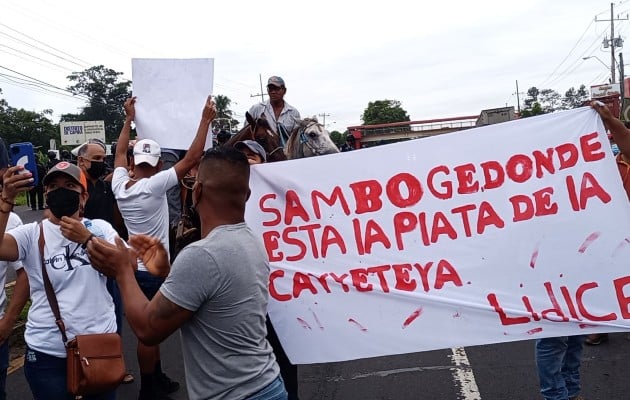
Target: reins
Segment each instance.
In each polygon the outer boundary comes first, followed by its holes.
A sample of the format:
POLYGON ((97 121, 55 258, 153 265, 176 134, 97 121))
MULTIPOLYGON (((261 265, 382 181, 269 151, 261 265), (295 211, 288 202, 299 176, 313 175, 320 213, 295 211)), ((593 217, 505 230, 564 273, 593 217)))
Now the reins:
POLYGON ((306 134, 307 129, 314 125, 319 125, 318 121, 312 121, 303 127, 298 131, 299 139, 299 145, 300 143, 298 154, 298 158, 302 158, 304 155, 304 150, 303 146, 305 145, 316 155, 321 155, 321 148, 315 148, 311 143, 308 138, 306 134))

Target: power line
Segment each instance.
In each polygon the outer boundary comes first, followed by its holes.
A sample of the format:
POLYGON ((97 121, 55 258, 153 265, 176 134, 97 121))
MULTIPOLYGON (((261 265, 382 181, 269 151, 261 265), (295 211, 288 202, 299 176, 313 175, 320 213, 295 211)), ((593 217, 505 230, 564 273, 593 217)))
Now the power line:
POLYGON ((628 15, 624 18, 615 17, 614 12, 614 5, 615 4, 611 3, 610 10, 610 19, 597 19, 596 17, 596 22, 601 22, 606 21, 610 22, 610 40, 606 37, 603 42, 604 48, 607 48, 610 44, 610 57, 611 61, 610 63, 611 83, 615 83, 616 79, 616 70, 615 47, 622 47, 621 41, 620 37, 615 38, 614 25, 615 21, 629 20, 628 15))
MULTIPOLYGON (((22 76, 31 80, 32 81, 40 83, 55 89, 59 90, 73 94, 71 91, 59 87, 40 80, 27 75, 6 67, 0 65, 0 68, 4 69, 18 75, 22 76)), ((88 100, 90 99, 85 96, 81 95, 77 95, 75 96, 85 99, 83 100, 88 100)))
POLYGON ((26 55, 27 56, 44 62, 68 71, 72 72, 73 70, 69 68, 60 65, 44 59, 22 51, 18 49, 2 44, 0 44, 0 48, 1 47, 7 48, 15 52, 26 55))
POLYGON ((120 50, 115 47, 97 39, 83 32, 81 32, 71 29, 66 28, 64 25, 55 24, 51 24, 48 18, 45 18, 35 13, 31 10, 26 9, 15 4, 6 4, 9 8, 13 8, 16 11, 32 19, 37 20, 59 31, 64 31, 70 34, 74 37, 78 37, 82 39, 91 41, 91 42, 100 44, 100 46, 125 57, 130 57, 131 55, 120 50))
POLYGON ((597 45, 602 34, 600 34, 587 48, 579 57, 579 58, 575 60, 573 64, 568 67, 559 75, 555 78, 548 82, 547 81, 547 85, 549 86, 563 78, 567 75, 573 72, 579 66, 585 61, 582 58, 586 53, 591 52, 593 47, 597 45))
POLYGON ((39 93, 50 94, 72 98, 79 101, 84 101, 83 99, 67 94, 54 91, 35 83, 30 82, 26 81, 19 81, 20 78, 15 77, 5 74, 0 73, 0 79, 4 79, 4 82, 29 90, 34 91, 39 93))
POLYGON ((41 87, 37 87, 27 86, 26 84, 18 82, 9 78, 5 78, 4 76, 0 76, 0 81, 4 82, 7 84, 18 87, 22 89, 32 91, 34 92, 52 96, 62 98, 70 98, 74 100, 83 102, 84 101, 73 96, 57 92, 41 87))
MULTIPOLYGON (((12 52, 4 50, 0 50, 0 52, 11 55, 11 56, 19 58, 26 61, 40 65, 47 68, 50 68, 50 66, 40 62, 30 59, 27 58, 19 54, 16 54, 12 52)), ((68 69, 64 67, 64 68, 55 67, 55 69, 62 71, 68 71, 68 69)))
MULTIPOLYGON (((85 64, 80 64, 77 62, 58 55, 40 47, 34 45, 16 37, 4 32, 0 32, 0 35, 7 37, 25 45, 29 47, 31 47, 44 53, 48 54, 52 56, 76 65, 82 68, 85 68, 85 64)), ((7 25, 2 25, 5 26, 7 25)))
POLYGON ((595 78, 589 82, 588 86, 592 86, 594 84, 601 84, 603 79, 605 79, 609 74, 608 70, 607 72, 597 75, 596 78, 595 78))
POLYGON ((539 86, 540 87, 546 83, 557 71, 562 65, 567 60, 578 45, 581 42, 585 35, 593 24, 595 20, 591 20, 591 21, 578 40, 565 57, 556 67, 553 71, 539 86))
POLYGON ((88 62, 68 53, 58 49, 45 43, 38 40, 26 34, 8 26, 4 24, 0 23, 0 26, 4 26, 6 28, 11 30, 12 31, 17 33, 45 46, 50 48, 60 53, 70 57, 79 61, 83 63, 87 66, 90 66, 94 64, 89 62, 88 62))

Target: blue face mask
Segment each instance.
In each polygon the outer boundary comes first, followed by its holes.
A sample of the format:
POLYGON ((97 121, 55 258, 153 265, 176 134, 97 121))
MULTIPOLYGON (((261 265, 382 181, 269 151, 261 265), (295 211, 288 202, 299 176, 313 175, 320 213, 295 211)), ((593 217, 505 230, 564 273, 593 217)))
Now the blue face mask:
POLYGON ((611 145, 612 151, 615 156, 619 154, 620 152, 618 145, 615 143, 614 143, 611 145))

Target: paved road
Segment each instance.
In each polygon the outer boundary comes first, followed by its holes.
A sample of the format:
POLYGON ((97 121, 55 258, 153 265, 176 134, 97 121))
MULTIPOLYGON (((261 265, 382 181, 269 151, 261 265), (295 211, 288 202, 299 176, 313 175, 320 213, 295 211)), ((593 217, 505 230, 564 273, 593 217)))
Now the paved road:
MULTIPOLYGON (((442 400, 524 400, 539 399, 533 354, 533 341, 524 341, 506 344, 469 347, 465 349, 469 365, 454 366, 451 349, 445 350, 368 359, 349 362, 299 366, 300 398, 304 400, 378 399, 415 400, 419 399, 442 400), (467 374, 473 378, 472 382, 461 378, 467 374)), ((582 371, 583 378, 583 393, 587 400, 630 399, 630 381, 627 367, 630 354, 630 342, 625 339, 626 334, 612 334, 610 342, 596 347, 586 347, 582 371)), ((162 345, 163 363, 168 374, 182 383, 182 389, 171 397, 176 400, 187 399, 184 382, 183 366, 179 346, 179 335, 175 334, 162 345)), ((8 376, 7 385, 8 399, 22 400, 31 398, 21 369, 8 376)), ((137 377, 138 369, 135 359, 135 345, 132 336, 127 334, 124 341, 126 360, 129 367, 137 377)), ((118 399, 129 400, 137 398, 139 387, 137 382, 130 385, 122 385, 118 391, 118 399)))
MULTIPOLYGON (((455 351, 451 349, 345 362, 299 366, 300 396, 301 400, 340 400, 353 399, 379 400, 383 399, 410 400, 424 399, 437 400, 522 400, 539 399, 536 373, 533 355, 533 340, 510 343, 469 347, 455 351)), ((617 400, 630 399, 630 374, 627 367, 630 360, 630 344, 625 333, 611 334, 611 342, 595 347, 585 347, 582 372, 583 394, 587 400, 617 400)), ((162 358, 165 369, 169 375, 182 383, 182 389, 171 397, 175 400, 187 399, 179 336, 177 332, 162 345, 162 358)), ((21 368, 8 376, 7 385, 8 400, 31 399, 21 368)), ((135 341, 127 325, 123 337, 126 360, 130 370, 138 377, 138 369, 135 354, 135 341)), ((137 398, 139 381, 132 384, 120 386, 117 399, 128 400, 137 398)), ((26 223, 39 217, 40 212, 17 209, 20 215, 26 223)))

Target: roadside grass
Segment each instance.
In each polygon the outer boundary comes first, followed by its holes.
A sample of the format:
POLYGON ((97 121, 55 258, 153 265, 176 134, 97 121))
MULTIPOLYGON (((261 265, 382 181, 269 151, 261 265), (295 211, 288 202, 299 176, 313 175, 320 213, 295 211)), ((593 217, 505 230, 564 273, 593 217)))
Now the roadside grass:
MULTIPOLYGON (((25 345, 24 340, 24 333, 27 316, 31 304, 31 300, 29 299, 17 319, 13 329, 8 339, 10 351, 9 354, 9 360, 11 361, 18 358, 24 354, 24 349, 25 345)), ((7 295, 9 301, 13 293, 14 285, 9 285, 4 287, 7 295)))
POLYGON ((27 202, 26 198, 27 194, 27 192, 21 192, 23 193, 19 193, 15 200, 15 204, 19 206, 25 206, 27 202))
MULTIPOLYGON (((16 321, 16 325, 19 325, 25 323, 29 309, 31 304, 31 300, 29 299, 18 317, 16 321)), ((13 285, 5 287, 5 289, 7 297, 7 305, 10 300, 12 296, 14 288, 14 286, 13 285)))

